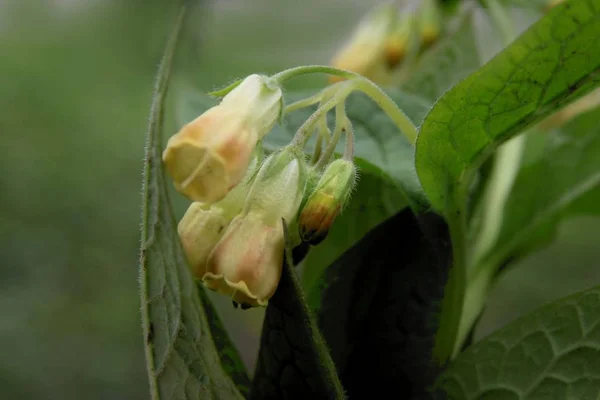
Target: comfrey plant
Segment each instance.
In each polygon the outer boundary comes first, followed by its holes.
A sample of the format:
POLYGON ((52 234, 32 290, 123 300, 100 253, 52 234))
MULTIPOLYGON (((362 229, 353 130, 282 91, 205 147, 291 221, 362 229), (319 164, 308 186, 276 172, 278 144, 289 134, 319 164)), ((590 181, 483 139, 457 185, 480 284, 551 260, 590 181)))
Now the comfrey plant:
POLYGON ((402 5, 384 4, 368 13, 326 66, 300 66, 272 74, 252 74, 210 94, 195 93, 178 104, 176 132, 163 147, 165 100, 175 51, 187 13, 183 8, 159 71, 150 121, 144 177, 141 271, 142 318, 152 399, 363 399, 380 398, 425 399, 600 399, 600 290, 597 286, 547 305, 476 342, 474 332, 490 291, 503 271, 551 239, 560 220, 570 215, 597 212, 600 204, 600 91, 600 0, 501 2, 496 0, 440 2, 429 0, 402 5), (227 297, 237 309, 266 309, 257 363, 250 378, 207 293, 211 291, 227 297), (285 88, 290 80, 311 74, 324 74, 330 79, 319 91, 297 92, 285 88), (182 218, 175 218, 169 199, 173 194, 191 201, 182 218), (528 15, 518 22, 512 15, 528 15))

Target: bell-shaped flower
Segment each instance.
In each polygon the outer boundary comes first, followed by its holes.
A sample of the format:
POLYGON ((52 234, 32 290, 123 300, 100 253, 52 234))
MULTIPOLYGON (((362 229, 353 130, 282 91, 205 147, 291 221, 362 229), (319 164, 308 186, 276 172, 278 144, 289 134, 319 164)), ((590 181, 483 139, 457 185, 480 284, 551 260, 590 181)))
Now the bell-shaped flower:
POLYGON ((270 156, 265 162, 258 173, 246 200, 243 213, 235 218, 210 255, 203 281, 208 288, 230 296, 236 302, 248 307, 265 306, 277 288, 281 275, 285 244, 282 219, 288 222, 296 217, 303 195, 306 178, 304 161, 292 152, 284 150, 270 156))
POLYGON ((199 202, 193 202, 189 207, 178 225, 178 234, 191 271, 196 278, 202 279, 206 271, 206 265, 210 254, 215 246, 222 237, 233 219, 242 212, 246 196, 250 187, 250 181, 257 169, 261 158, 261 149, 257 147, 245 177, 243 181, 238 185, 223 199, 218 202, 210 204, 199 202))
POLYGON ((316 186, 314 190, 310 195, 303 208, 298 219, 298 223, 301 237, 303 241, 315 245, 321 242, 327 235, 332 224, 347 202, 355 183, 356 177, 356 169, 353 163, 344 159, 339 159, 334 161, 327 167, 316 186))
POLYGON ((261 75, 251 75, 225 96, 219 105, 213 107, 185 126, 176 134, 170 138, 163 154, 163 161, 174 182, 175 188, 193 201, 212 203, 221 199, 242 180, 248 167, 252 153, 258 141, 270 131, 278 119, 282 109, 282 90, 261 75))

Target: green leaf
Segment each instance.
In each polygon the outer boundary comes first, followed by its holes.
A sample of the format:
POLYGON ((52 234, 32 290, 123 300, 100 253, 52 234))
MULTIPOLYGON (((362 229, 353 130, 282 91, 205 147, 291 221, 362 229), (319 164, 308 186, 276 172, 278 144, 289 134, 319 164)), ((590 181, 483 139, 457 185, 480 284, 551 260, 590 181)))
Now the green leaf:
POLYGON ((600 395, 600 287, 596 287, 545 306, 529 315, 521 318, 473 346, 459 356, 438 379, 436 389, 440 399, 495 399, 499 400, 538 399, 597 399, 600 395))
POLYGON ((164 104, 169 82, 171 66, 186 12, 183 8, 165 52, 157 77, 149 124, 144 169, 140 275, 143 332, 151 395, 152 399, 243 399, 241 395, 222 367, 202 304, 183 253, 176 230, 176 224, 170 205, 167 187, 161 160, 161 137, 164 115, 164 104))
POLYGON ((369 163, 357 161, 357 165, 361 172, 359 182, 347 208, 336 219, 326 239, 318 245, 311 248, 302 264, 302 283, 307 293, 309 305, 312 310, 318 310, 320 303, 321 291, 328 285, 323 278, 324 271, 330 265, 348 249, 358 242, 361 238, 377 225, 406 207, 406 199, 393 183, 381 170, 369 163))
POLYGON ((416 167, 420 181, 433 207, 444 212, 450 227, 453 244, 454 264, 446 290, 436 346, 436 356, 441 363, 456 353, 459 333, 458 321, 463 320, 463 310, 467 278, 467 200, 477 168, 499 145, 558 108, 589 92, 600 83, 600 43, 597 39, 600 34, 600 0, 568 1, 552 10, 488 63, 444 94, 425 119, 420 131, 416 148, 416 167))
MULTIPOLYGON (((517 252, 523 255, 524 248, 533 238, 543 236, 553 232, 561 217, 570 212, 577 213, 577 208, 570 209, 577 200, 600 188, 600 127, 598 123, 600 116, 600 108, 580 116, 559 130, 544 134, 545 144, 540 158, 524 167, 520 170, 506 204, 502 226, 497 240, 491 251, 483 258, 482 264, 486 265, 497 266, 505 262, 517 252)), ((596 204, 596 212, 600 212, 600 204, 596 204)), ((532 251, 532 247, 528 245, 527 250, 532 251)))
POLYGON ((473 24, 473 16, 470 11, 459 18, 457 28, 444 38, 421 57, 411 73, 408 81, 403 85, 403 89, 410 93, 414 93, 428 100, 432 103, 452 86, 466 77, 480 66, 480 63, 473 24))
POLYGON ((263 400, 296 399, 345 399, 344 393, 329 352, 309 308, 293 267, 284 261, 282 276, 276 291, 269 301, 264 320, 257 366, 251 391, 250 398, 263 400))
POLYGON ((397 398, 420 399, 435 379, 439 369, 432 356, 440 306, 451 261, 451 254, 447 228, 442 218, 435 214, 424 214, 416 217, 410 209, 405 209, 376 227, 331 265, 325 273, 326 287, 322 295, 319 322, 344 386, 350 398, 362 399, 371 398, 375 387, 378 393, 394 393, 397 398))
POLYGON ((244 397, 248 397, 251 385, 251 381, 248 375, 244 364, 237 349, 233 343, 219 316, 217 311, 207 295, 203 285, 198 284, 198 290, 203 309, 204 309, 211 332, 213 338, 220 357, 222 367, 233 380, 244 397))
POLYGON ((417 141, 416 166, 421 183, 432 205, 439 210, 460 207, 474 171, 497 146, 561 106, 570 102, 588 92, 600 83, 600 43, 597 39, 600 35, 600 0, 569 1, 551 11, 487 64, 444 94, 425 119, 417 141))

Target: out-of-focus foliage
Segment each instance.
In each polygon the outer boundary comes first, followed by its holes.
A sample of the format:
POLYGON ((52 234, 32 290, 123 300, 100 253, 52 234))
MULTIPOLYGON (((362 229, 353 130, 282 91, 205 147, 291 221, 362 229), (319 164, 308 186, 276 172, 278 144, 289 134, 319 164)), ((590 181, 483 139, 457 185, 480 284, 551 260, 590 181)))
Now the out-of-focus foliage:
MULTIPOLYGON (((144 137, 154 74, 178 6, 177 2, 162 1, 74 0, 0 1, 0 156, 0 379, 1 398, 36 399, 148 399, 148 387, 140 324, 137 270, 139 240, 140 186, 144 137)), ((251 72, 271 72, 298 64, 326 63, 352 23, 376 1, 336 0, 295 2, 278 0, 219 1, 197 12, 198 26, 188 32, 174 87, 183 91, 188 85, 208 90, 251 72)), ((480 337, 544 301, 586 286, 598 266, 595 244, 600 231, 595 220, 570 220, 553 246, 523 260, 502 279, 479 328, 480 337), (544 268, 552 261, 552 271, 544 268)), ((251 372, 255 361, 262 314, 260 310, 234 311, 227 299, 214 299, 251 372)), ((295 85, 314 87, 322 81, 308 79, 295 85)), ((179 197, 173 197, 182 215, 186 201, 179 197)))

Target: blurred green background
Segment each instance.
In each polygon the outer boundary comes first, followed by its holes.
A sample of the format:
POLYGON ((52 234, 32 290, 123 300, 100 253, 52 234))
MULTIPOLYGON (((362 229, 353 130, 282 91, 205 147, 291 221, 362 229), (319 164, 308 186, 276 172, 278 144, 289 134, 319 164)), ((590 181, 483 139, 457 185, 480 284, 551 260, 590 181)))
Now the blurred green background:
MULTIPOLYGON (((148 392, 140 322, 137 271, 139 239, 141 174, 146 125, 154 75, 168 31, 177 11, 177 2, 138 0, 0 0, 0 127, 1 131, 0 182, 0 398, 15 399, 147 399, 148 392)), ((311 0, 300 2, 277 0, 220 0, 195 11, 196 24, 188 29, 174 84, 179 91, 188 88, 209 90, 252 72, 272 72, 299 64, 326 63, 362 13, 377 1, 311 0)), ((518 263, 500 280, 477 333, 481 337, 542 303, 598 282, 600 220, 580 217, 563 224, 557 242, 518 263)), ((255 359, 262 312, 233 310, 228 299, 213 296, 251 371, 255 359)), ((174 200, 181 215, 187 202, 180 197, 174 200)), ((308 81, 304 85, 318 85, 321 81, 308 81)))

